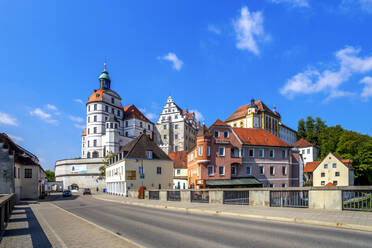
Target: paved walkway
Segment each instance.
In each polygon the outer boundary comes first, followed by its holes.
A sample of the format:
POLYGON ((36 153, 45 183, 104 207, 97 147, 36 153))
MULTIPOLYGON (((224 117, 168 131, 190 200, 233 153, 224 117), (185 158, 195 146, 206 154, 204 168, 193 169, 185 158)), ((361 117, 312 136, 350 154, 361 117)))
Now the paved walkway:
POLYGON ((276 208, 233 205, 198 203, 151 200, 141 200, 133 198, 129 198, 105 194, 97 194, 92 197, 103 200, 119 202, 125 204, 138 205, 159 208, 165 208, 184 211, 223 215, 228 216, 262 219, 278 221, 299 223, 342 228, 367 231, 372 232, 372 212, 348 211, 335 211, 310 209, 288 208, 276 208))
POLYGON ((34 202, 32 203, 26 203, 22 205, 17 205, 11 216, 10 220, 4 233, 2 241, 0 243, 0 248, 24 248, 33 247, 37 248, 52 247, 62 247, 60 248, 72 247, 137 247, 136 244, 130 242, 123 237, 87 221, 60 208, 53 204, 48 202, 34 202))

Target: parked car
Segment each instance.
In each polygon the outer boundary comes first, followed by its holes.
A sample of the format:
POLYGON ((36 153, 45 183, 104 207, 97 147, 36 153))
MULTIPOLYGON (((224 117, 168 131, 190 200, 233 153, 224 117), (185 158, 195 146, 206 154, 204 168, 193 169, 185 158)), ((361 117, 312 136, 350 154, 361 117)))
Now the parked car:
POLYGON ((87 195, 85 194, 91 195, 91 190, 89 188, 85 188, 83 192, 83 195, 87 195))
POLYGON ((72 196, 72 192, 70 190, 67 190, 63 191, 63 195, 62 193, 63 197, 68 197, 72 196))

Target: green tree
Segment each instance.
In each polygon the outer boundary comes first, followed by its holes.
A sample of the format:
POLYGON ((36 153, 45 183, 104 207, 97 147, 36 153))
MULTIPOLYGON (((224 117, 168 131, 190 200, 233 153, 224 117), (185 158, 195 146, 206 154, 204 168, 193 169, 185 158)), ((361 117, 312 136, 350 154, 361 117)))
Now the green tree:
POLYGON ((104 165, 99 168, 100 174, 101 175, 97 178, 100 180, 104 180, 106 176, 106 169, 109 164, 110 159, 114 157, 116 155, 112 152, 110 152, 104 157, 103 161, 104 165))
POLYGON ((329 152, 336 152, 340 137, 343 132, 342 126, 338 125, 337 126, 324 128, 320 134, 319 134, 320 154, 319 159, 323 159, 329 152))
POLYGON ((298 137, 299 139, 303 138, 306 139, 306 134, 305 123, 304 119, 300 119, 298 122, 298 137))
POLYGON ((55 172, 50 170, 46 170, 45 172, 47 180, 50 182, 55 181, 55 172))

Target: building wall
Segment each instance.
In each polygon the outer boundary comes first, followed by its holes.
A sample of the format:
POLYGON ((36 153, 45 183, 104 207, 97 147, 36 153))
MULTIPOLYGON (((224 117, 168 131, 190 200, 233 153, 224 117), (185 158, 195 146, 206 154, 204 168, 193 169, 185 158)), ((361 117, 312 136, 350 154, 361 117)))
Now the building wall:
POLYGON ((41 170, 39 166, 31 165, 24 165, 16 163, 15 164, 16 172, 15 183, 16 191, 16 195, 17 199, 37 199, 41 196, 42 190, 41 188, 43 184, 43 181, 45 181, 45 173, 41 170), (32 171, 32 177, 30 178, 25 178, 25 170, 27 169, 31 169, 32 171))
POLYGON ((313 186, 325 186, 328 182, 334 183, 334 181, 337 181, 337 186, 353 186, 349 184, 354 180, 350 180, 349 176, 354 173, 349 173, 349 169, 333 155, 329 154, 318 166, 313 172, 313 186), (336 176, 335 173, 339 171, 340 175, 341 176, 336 176), (336 164, 336 168, 333 168, 333 164, 336 164), (328 167, 329 168, 324 168, 326 163, 328 167), (322 173, 324 173, 324 177, 322 177, 322 173), (323 184, 321 183, 324 182, 323 184))
POLYGON ((319 154, 319 150, 315 147, 306 147, 302 148, 299 148, 300 154, 302 154, 303 159, 305 164, 308 162, 312 162, 317 160, 319 154))
POLYGON ((290 129, 280 124, 279 125, 279 138, 281 138, 281 139, 289 144, 292 144, 296 142, 297 140, 297 133, 290 129))
POLYGON ((15 189, 14 184, 14 157, 13 155, 9 155, 9 153, 8 149, 4 149, 2 143, 0 143, 0 173, 1 171, 0 178, 0 194, 5 194, 14 193, 15 189))

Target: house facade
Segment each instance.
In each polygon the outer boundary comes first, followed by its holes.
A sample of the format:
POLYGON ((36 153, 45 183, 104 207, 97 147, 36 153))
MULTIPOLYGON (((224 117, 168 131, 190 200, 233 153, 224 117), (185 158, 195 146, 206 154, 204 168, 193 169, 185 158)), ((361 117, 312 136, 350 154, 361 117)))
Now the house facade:
POLYGON ((173 187, 173 161, 151 140, 149 136, 145 134, 142 134, 126 145, 111 159, 106 171, 106 178, 107 192, 113 194, 126 196, 128 190, 138 190, 139 187, 143 185, 148 189, 168 189, 173 187))
POLYGON ((272 110, 264 104, 261 100, 257 101, 252 99, 250 104, 245 105, 240 107, 230 116, 224 121, 232 127, 245 128, 257 128, 263 129, 269 132, 283 140, 289 144, 294 144, 297 140, 297 132, 290 128, 284 125, 281 121, 281 116, 274 105, 272 110))
POLYGON ((297 148, 302 156, 305 164, 308 162, 313 162, 317 160, 319 155, 319 149, 314 145, 306 140, 302 138, 301 139, 294 143, 293 146, 297 148))
POLYGON ((176 189, 188 189, 188 184, 187 163, 187 151, 178 151, 176 152, 172 152, 168 154, 169 158, 174 161, 173 162, 174 173, 173 182, 173 188, 176 189))
POLYGON ((354 169, 352 166, 352 160, 341 158, 338 154, 329 153, 322 161, 308 162, 305 167, 304 171, 305 175, 309 182, 309 186, 315 186, 313 187, 330 185, 339 186, 354 186, 354 169))

